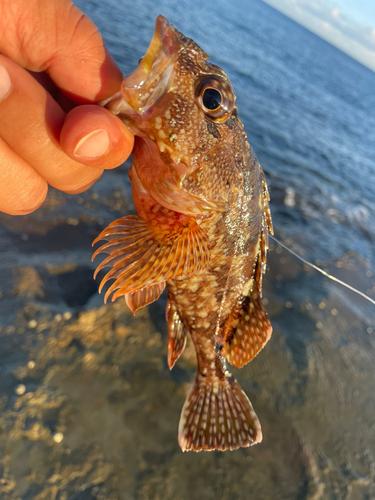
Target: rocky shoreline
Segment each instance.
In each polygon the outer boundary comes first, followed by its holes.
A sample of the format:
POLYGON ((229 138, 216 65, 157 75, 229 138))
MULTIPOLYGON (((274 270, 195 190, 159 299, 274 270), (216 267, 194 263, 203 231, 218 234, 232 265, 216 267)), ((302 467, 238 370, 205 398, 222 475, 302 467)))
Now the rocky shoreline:
MULTIPOLYGON (((133 316, 122 300, 104 306, 92 276, 91 243, 102 227, 116 218, 134 212, 126 166, 106 174, 89 192, 73 197, 51 190, 46 204, 34 214, 18 218, 1 215, 0 244, 2 257, 0 291, 0 500, 138 500, 249 499, 249 493, 258 500, 281 499, 375 499, 375 383, 374 372, 375 334, 371 326, 372 310, 359 298, 304 267, 293 257, 276 245, 269 255, 269 267, 264 286, 264 295, 274 331, 271 341, 253 362, 234 373, 249 396, 262 424, 264 439, 260 445, 227 453, 181 453, 177 441, 177 429, 180 412, 190 383, 195 375, 195 354, 190 341, 183 356, 170 373, 167 364, 167 337, 164 316, 166 296, 133 316), (353 311, 353 304, 358 306, 358 316, 353 311)), ((334 267, 336 275, 355 282, 363 289, 373 286, 361 259, 353 255, 341 258, 343 265, 334 267)))

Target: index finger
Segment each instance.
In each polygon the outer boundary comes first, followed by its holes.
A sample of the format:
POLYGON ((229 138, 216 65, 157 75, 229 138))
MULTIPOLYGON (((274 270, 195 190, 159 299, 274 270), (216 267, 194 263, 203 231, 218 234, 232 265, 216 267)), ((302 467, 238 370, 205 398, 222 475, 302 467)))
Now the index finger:
POLYGON ((13 0, 10 9, 7 2, 0 2, 0 24, 7 29, 0 29, 0 52, 27 69, 33 71, 46 71, 58 87, 76 103, 92 103, 109 97, 119 90, 122 78, 121 72, 106 49, 101 35, 95 25, 69 0, 13 0))

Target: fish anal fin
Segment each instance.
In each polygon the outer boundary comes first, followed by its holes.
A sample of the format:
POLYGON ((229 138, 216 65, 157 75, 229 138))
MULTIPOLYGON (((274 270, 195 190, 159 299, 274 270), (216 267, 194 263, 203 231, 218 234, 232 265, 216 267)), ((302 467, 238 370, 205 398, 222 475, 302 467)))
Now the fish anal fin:
POLYGON ((171 370, 182 353, 185 347, 187 338, 186 331, 181 320, 176 308, 172 302, 168 302, 166 312, 166 317, 168 325, 168 334, 169 338, 168 343, 168 365, 171 370))
POLYGON ((125 300, 127 304, 131 311, 135 314, 137 310, 148 305, 158 299, 164 290, 166 285, 165 282, 161 282, 135 291, 130 293, 125 294, 125 300))
POLYGON ((198 375, 182 409, 179 426, 179 444, 183 451, 221 450, 219 451, 231 450, 256 444, 262 440, 262 435, 259 421, 248 398, 238 383, 232 376, 221 379, 217 377, 204 377, 198 375))
POLYGON ((244 296, 225 326, 224 337, 224 345, 223 354, 227 359, 229 363, 237 367, 242 367, 256 356, 268 341, 272 333, 272 327, 270 322, 261 302, 260 294, 255 290, 249 292, 249 296, 244 296))
POLYGON ((96 273, 101 269, 108 266, 113 267, 104 277, 100 285, 99 292, 107 281, 111 279, 116 279, 106 292, 105 301, 113 291, 112 301, 119 297, 167 280, 186 276, 205 268, 210 258, 210 252, 208 244, 208 238, 193 217, 184 215, 159 207, 160 211, 149 221, 137 216, 127 216, 115 221, 101 233, 95 242, 103 239, 109 241, 96 250, 93 257, 103 252, 109 255, 98 267, 96 273))

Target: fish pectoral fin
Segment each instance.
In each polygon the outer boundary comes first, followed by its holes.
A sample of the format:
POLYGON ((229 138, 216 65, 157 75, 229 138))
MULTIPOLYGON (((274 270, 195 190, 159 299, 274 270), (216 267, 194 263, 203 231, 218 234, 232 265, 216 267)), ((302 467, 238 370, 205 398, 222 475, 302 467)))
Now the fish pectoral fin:
POLYGON ((148 305, 158 299, 164 290, 166 285, 164 281, 150 286, 125 294, 125 299, 126 303, 134 315, 137 310, 148 305))
POLYGON ((231 450, 256 444, 262 440, 262 434, 259 421, 248 398, 236 380, 232 376, 221 379, 214 376, 203 377, 199 373, 186 400, 180 417, 178 438, 180 446, 183 451, 220 450, 231 450))
POLYGON ((256 291, 250 291, 248 296, 244 296, 239 307, 234 312, 232 316, 228 321, 225 330, 223 354, 230 364, 240 368, 250 361, 257 355, 267 342, 271 336, 272 332, 272 327, 261 302, 260 294, 256 291))
POLYGON ((93 260, 99 253, 106 253, 110 255, 100 263, 95 272, 94 278, 102 268, 109 266, 113 268, 104 276, 99 288, 99 293, 107 280, 116 279, 105 293, 105 302, 113 291, 112 301, 119 297, 175 278, 187 276, 205 268, 210 258, 210 251, 208 245, 208 238, 193 217, 186 216, 172 212, 174 216, 154 219, 149 221, 137 216, 127 216, 115 221, 106 228, 96 239, 93 244, 101 240, 108 240, 105 244, 98 248, 93 255, 93 260))
POLYGON ((187 338, 187 334, 176 308, 172 302, 168 301, 167 306, 166 313, 166 317, 168 325, 168 334, 169 338, 168 345, 168 365, 171 370, 182 353, 185 347, 187 338))
POLYGON ((196 195, 178 186, 173 179, 166 178, 163 182, 155 183, 150 186, 145 183, 152 198, 172 210, 178 211, 182 213, 195 216, 201 214, 222 213, 228 210, 227 203, 223 200, 215 200, 196 195))

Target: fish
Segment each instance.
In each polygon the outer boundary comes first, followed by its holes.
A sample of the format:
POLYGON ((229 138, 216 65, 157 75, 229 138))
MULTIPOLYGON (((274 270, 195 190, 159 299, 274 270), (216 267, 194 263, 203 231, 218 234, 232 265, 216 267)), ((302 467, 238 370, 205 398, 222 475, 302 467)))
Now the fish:
POLYGON ((195 347, 197 359, 197 373, 182 409, 178 430, 178 442, 183 451, 233 450, 258 443, 263 439, 260 422, 247 396, 229 370, 229 366, 242 367, 254 358, 270 339, 272 327, 262 303, 262 276, 265 272, 269 233, 273 234, 268 191, 264 173, 248 141, 244 127, 238 116, 235 93, 225 71, 208 61, 209 57, 193 40, 184 36, 162 16, 158 16, 150 45, 135 71, 123 79, 120 92, 100 104, 119 116, 135 136, 132 165, 129 171, 136 214, 125 216, 111 223, 95 240, 93 244, 105 241, 93 254, 93 259, 102 252, 108 255, 96 268, 95 277, 102 268, 111 267, 100 283, 99 292, 107 282, 112 281, 105 294, 105 302, 111 296, 112 301, 122 296, 133 313, 159 298, 166 286, 168 294, 166 313, 168 328, 168 365, 171 370, 184 350, 189 334, 195 347))

